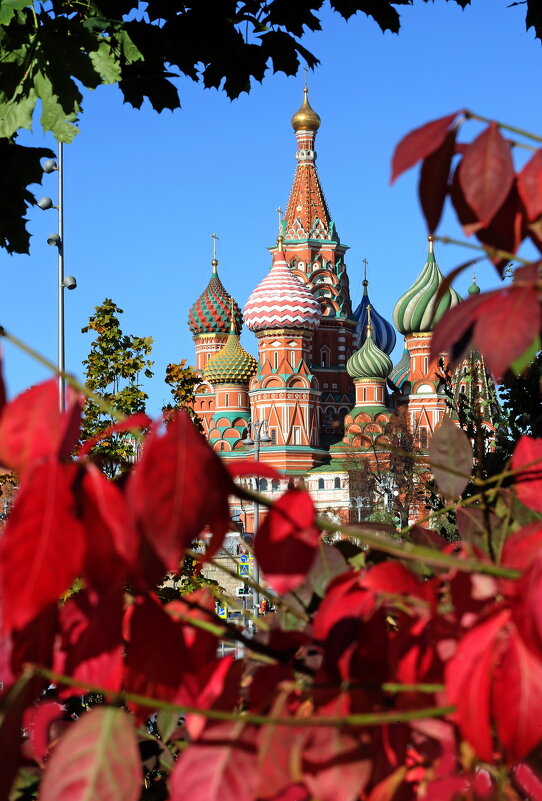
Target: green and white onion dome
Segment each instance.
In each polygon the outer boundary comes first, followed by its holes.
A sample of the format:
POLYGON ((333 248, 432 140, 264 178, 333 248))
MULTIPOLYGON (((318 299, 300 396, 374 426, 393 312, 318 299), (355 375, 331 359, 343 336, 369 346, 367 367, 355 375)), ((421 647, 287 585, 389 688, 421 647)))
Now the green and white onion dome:
POLYGON ((346 370, 353 380, 367 378, 384 379, 388 376, 392 369, 392 362, 388 355, 377 346, 372 337, 372 329, 369 316, 369 322, 367 326, 365 341, 361 348, 354 353, 349 359, 346 366, 346 370))
POLYGON ((473 280, 471 284, 468 288, 468 294, 471 296, 480 294, 480 287, 477 285, 476 280, 476 275, 473 275, 473 280))
POLYGON ((251 378, 257 371, 258 363, 252 355, 245 351, 240 342, 239 335, 232 329, 223 348, 210 358, 205 367, 203 376, 210 384, 248 384, 251 378))
POLYGON ((433 249, 433 242, 430 237, 429 250, 427 260, 418 278, 409 290, 400 298, 395 307, 393 314, 395 325, 402 334, 419 333, 431 331, 447 310, 461 302, 462 298, 453 288, 449 287, 440 300, 435 310, 435 301, 438 290, 444 279, 436 262, 433 249))

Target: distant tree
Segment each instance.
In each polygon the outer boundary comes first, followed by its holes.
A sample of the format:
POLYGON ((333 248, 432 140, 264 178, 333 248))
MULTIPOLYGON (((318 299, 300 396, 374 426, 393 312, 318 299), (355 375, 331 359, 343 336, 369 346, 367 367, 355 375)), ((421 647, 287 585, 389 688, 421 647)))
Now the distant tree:
POLYGON ((167 423, 178 409, 185 409, 197 427, 202 430, 201 422, 193 407, 195 399, 195 388, 201 381, 201 379, 191 366, 187 366, 187 360, 183 359, 177 364, 168 364, 166 368, 165 383, 169 385, 173 402, 163 406, 162 410, 167 425, 167 423))
MULTIPOLYGON (((90 318, 88 325, 82 328, 82 333, 97 332, 97 337, 92 343, 88 358, 84 361, 86 386, 119 412, 126 416, 144 411, 148 397, 139 384, 140 375, 150 378, 153 374, 151 370, 154 361, 147 359, 152 349, 152 338, 127 335, 121 331, 118 315, 124 312, 110 299, 106 298, 90 318)), ((94 448, 92 453, 108 476, 114 476, 125 463, 133 459, 135 455, 134 441, 130 435, 123 432, 103 439, 94 448)), ((83 441, 95 436, 114 422, 113 417, 109 416, 90 398, 85 404, 81 437, 83 441)))
MULTIPOLYGON (((0 207, 0 244, 10 252, 28 253, 30 236, 25 227, 25 209, 37 201, 26 186, 40 180, 39 158, 54 155, 44 149, 20 147, 15 140, 18 130, 31 127, 36 103, 41 102, 41 126, 62 142, 70 142, 78 132, 76 125, 84 100, 81 88, 93 89, 102 84, 118 84, 126 103, 140 109, 146 97, 156 111, 180 108, 179 88, 171 80, 181 75, 203 83, 206 88, 221 88, 231 100, 250 90, 252 81, 262 81, 268 69, 294 76, 302 60, 312 68, 319 60, 301 44, 306 32, 320 30, 323 0, 288 1, 284 0, 221 0, 217 2, 182 2, 178 0, 149 0, 143 5, 136 0, 51 0, 47 3, 36 0, 2 0, 0 7, 0 57, 2 80, 0 87, 0 149, 4 171, 0 207)), ((329 0, 329 7, 346 20, 360 12, 373 19, 383 31, 400 32, 399 7, 413 4, 413 0, 329 0)), ((527 28, 534 27, 536 37, 542 38, 542 15, 539 0, 521 0, 510 5, 525 5, 527 28)), ((471 0, 447 0, 465 8, 471 0)))

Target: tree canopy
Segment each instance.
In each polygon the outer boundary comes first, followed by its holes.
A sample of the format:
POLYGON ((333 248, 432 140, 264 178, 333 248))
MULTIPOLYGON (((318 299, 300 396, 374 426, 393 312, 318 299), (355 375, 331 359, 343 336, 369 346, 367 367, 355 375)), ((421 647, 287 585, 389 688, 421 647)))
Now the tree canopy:
MULTIPOLYGON (((0 148, 6 168, 0 199, 0 244, 12 253, 28 253, 30 238, 25 226, 26 208, 36 202, 27 185, 41 181, 40 159, 54 154, 45 149, 23 147, 15 142, 18 130, 31 128, 37 103, 41 106, 41 128, 52 133, 59 142, 70 142, 78 132, 77 123, 82 110, 83 88, 92 89, 105 84, 118 84, 126 102, 139 109, 146 98, 157 112, 181 107, 177 77, 186 76, 208 88, 221 88, 231 100, 250 90, 252 80, 262 81, 268 71, 295 75, 302 61, 312 68, 318 64, 318 57, 303 46, 304 34, 321 29, 324 0, 211 0, 189 3, 178 0, 148 0, 144 5, 134 0, 49 0, 1 0, 0 11, 0 148)), ((347 20, 360 11, 379 25, 382 31, 400 32, 400 7, 430 0, 329 0, 329 7, 347 20)), ((527 28, 534 28, 536 36, 542 39, 542 13, 536 0, 523 0, 510 5, 525 5, 527 28)), ((465 8, 472 0, 447 0, 465 8)))

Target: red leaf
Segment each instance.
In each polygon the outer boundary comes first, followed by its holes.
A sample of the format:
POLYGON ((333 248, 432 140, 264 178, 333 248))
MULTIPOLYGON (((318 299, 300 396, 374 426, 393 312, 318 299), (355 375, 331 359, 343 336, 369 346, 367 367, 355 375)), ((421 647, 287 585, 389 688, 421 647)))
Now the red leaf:
POLYGON ((320 537, 320 533, 315 524, 316 514, 313 502, 308 492, 304 490, 290 489, 277 500, 266 516, 256 535, 255 542, 255 555, 265 575, 267 583, 278 593, 285 593, 299 586, 304 580, 314 561, 320 537))
POLYGON ((431 440, 429 451, 430 462, 432 471, 439 488, 446 497, 456 498, 463 492, 469 482, 473 464, 472 447, 465 433, 446 416, 436 430, 431 440))
POLYGON ((83 574, 93 588, 103 590, 122 581, 129 568, 135 562, 137 547, 136 535, 129 516, 124 495, 114 483, 106 478, 95 465, 89 463, 85 465, 80 494, 80 501, 82 509, 82 520, 88 541, 92 545, 87 550, 83 574))
MULTIPOLYGON (((480 242, 489 248, 493 248, 510 253, 515 253, 525 235, 523 210, 515 183, 505 201, 491 221, 489 225, 482 227, 477 227, 474 233, 480 242)), ((505 266, 509 263, 509 257, 491 253, 489 257, 502 277, 505 266)))
POLYGON ((241 721, 233 723, 221 723, 208 728, 201 739, 190 745, 182 754, 175 765, 170 777, 170 801, 254 801, 257 789, 258 775, 254 743, 254 732, 241 721))
POLYGON ((508 765, 526 757, 529 753, 542 739, 542 719, 540 713, 542 706, 542 663, 538 657, 527 648, 516 629, 511 627, 505 648, 496 667, 493 682, 492 699, 498 736, 505 749, 508 765))
POLYGON ((31 754, 35 760, 41 763, 47 754, 49 748, 50 736, 50 730, 52 723, 59 719, 64 715, 65 707, 57 701, 50 700, 46 700, 41 702, 38 706, 32 706, 27 712, 24 722, 24 728, 28 731, 29 749, 31 754))
MULTIPOLYGON (((502 563, 507 567, 523 570, 535 559, 542 550, 542 521, 538 521, 527 525, 507 538, 503 548, 502 557, 502 563)), ((514 586, 518 583, 513 582, 514 586)))
POLYGON ((491 676, 496 660, 494 645, 500 633, 510 618, 509 610, 505 610, 475 626, 460 640, 454 657, 447 663, 445 677, 448 700, 457 707, 456 718, 465 739, 469 741, 481 759, 491 762, 493 755, 493 749, 490 716, 491 709, 490 704, 491 676))
MULTIPOLYGON (((56 670, 88 684, 103 687, 113 691, 118 691, 121 685, 123 665, 122 619, 123 609, 123 587, 111 588, 107 594, 98 598, 93 598, 84 590, 79 592, 60 609, 60 626, 62 637, 62 652, 57 657, 56 670)), ((81 694, 81 688, 68 688, 63 691, 63 696, 81 694)))
POLYGON ((28 469, 35 461, 49 455, 70 452, 77 438, 79 427, 74 421, 78 422, 82 406, 81 397, 71 393, 69 406, 67 412, 61 416, 59 409, 58 379, 52 379, 28 390, 6 405, 0 420, 0 461, 8 467, 21 473, 28 469))
POLYGON ((448 182, 450 170, 455 148, 455 143, 457 131, 454 129, 449 131, 441 146, 425 159, 422 165, 418 189, 421 206, 428 226, 429 232, 433 233, 436 229, 440 220, 445 199, 448 189, 448 182))
POLYGON ((426 158, 441 146, 460 111, 430 122, 410 132, 397 145, 393 155, 391 183, 395 181, 398 176, 413 166, 419 161, 426 158))
POLYGON ((342 732, 338 728, 314 729, 309 747, 303 750, 303 775, 304 781, 312 796, 320 801, 350 801, 361 795, 371 776, 373 764, 368 746, 362 746, 358 739, 349 734, 342 732))
POLYGON ((538 655, 542 655, 542 619, 540 615, 542 600, 542 561, 540 550, 537 555, 530 563, 519 580, 515 584, 515 592, 512 605, 513 618, 526 644, 538 655))
POLYGON ((67 731, 53 751, 47 763, 40 789, 40 801, 79 801, 83 799, 107 799, 111 801, 138 801, 142 788, 141 763, 133 719, 121 708, 100 706, 86 713, 67 731))
POLYGON ((542 780, 527 763, 522 762, 512 767, 512 776, 515 783, 520 789, 522 797, 528 798, 531 801, 542 801, 542 780))
MULTIPOLYGON (((58 608, 56 600, 44 608, 37 614, 23 627, 13 632, 12 637, 11 668, 14 674, 18 674, 23 668, 26 663, 33 663, 48 667, 52 666, 53 658, 53 648, 57 631, 58 619, 58 608)), ((41 683, 40 679, 37 684, 41 683)))
POLYGON ((25 709, 34 701, 33 684, 33 677, 29 674, 23 674, 16 683, 0 695, 0 749, 1 759, 0 782, 0 799, 6 799, 10 798, 10 790, 19 765, 22 734, 22 722, 25 709))
POLYGON ((433 583, 420 581, 412 572, 399 562, 388 561, 379 564, 369 570, 360 582, 361 586, 372 590, 373 592, 416 597, 432 603, 435 599, 435 587, 433 583))
POLYGON ((518 188, 521 199, 527 212, 527 217, 529 222, 534 221, 542 215, 542 150, 538 149, 533 155, 518 175, 518 188))
POLYGON ((512 186, 515 175, 510 146, 502 136, 496 123, 492 122, 468 147, 463 158, 459 179, 466 201, 483 225, 489 224, 505 201, 512 186))
POLYGON ((134 603, 127 616, 129 624, 128 642, 126 650, 124 688, 126 691, 172 701, 180 690, 181 678, 193 671, 180 625, 174 622, 156 598, 145 596, 134 603))
POLYGON ((77 468, 72 464, 62 464, 49 460, 35 466, 26 476, 18 493, 14 507, 8 520, 1 546, 0 578, 5 600, 4 618, 7 629, 21 628, 50 603, 57 600, 81 572, 85 547, 84 533, 80 521, 75 517, 74 500, 71 487, 77 468))
POLYGON ((520 470, 523 466, 534 462, 531 466, 522 471, 516 476, 515 485, 517 494, 522 503, 538 512, 542 512, 542 440, 526 436, 522 436, 516 446, 512 458, 512 470, 520 470))
POLYGON ((472 297, 452 308, 447 310, 440 321, 436 324, 431 343, 431 360, 438 359, 441 354, 449 354, 451 365, 455 364, 470 344, 470 340, 480 308, 494 293, 485 293, 480 295, 472 297))
POLYGON ((78 459, 88 454, 99 442, 115 433, 126 431, 148 428, 152 424, 152 420, 144 413, 136 413, 120 421, 116 422, 111 425, 106 427, 95 436, 91 438, 82 444, 78 451, 78 459))
POLYGON ((135 521, 153 549, 169 570, 176 570, 187 547, 209 525, 214 536, 207 552, 211 555, 219 547, 230 525, 228 498, 234 487, 232 480, 220 459, 197 430, 185 412, 179 412, 162 437, 155 428, 147 437, 140 460, 132 472, 128 486, 128 502, 133 510, 135 521))
POLYGON ((268 464, 262 461, 240 460, 242 461, 229 462, 226 466, 228 470, 233 477, 255 476, 263 476, 275 480, 282 480, 285 476, 278 472, 275 468, 268 464))

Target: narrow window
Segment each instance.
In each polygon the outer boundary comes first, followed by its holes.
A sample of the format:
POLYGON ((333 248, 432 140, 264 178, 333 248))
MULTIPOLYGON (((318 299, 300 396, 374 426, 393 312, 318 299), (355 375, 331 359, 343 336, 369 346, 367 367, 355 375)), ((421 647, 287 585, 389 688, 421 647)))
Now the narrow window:
POLYGON ((274 369, 278 369, 278 353, 276 350, 273 354, 273 363, 274 369))
POLYGON ((270 429, 271 444, 274 445, 276 445, 276 429, 272 428, 274 429, 270 429))
POLYGON ((428 356, 424 357, 424 373, 427 374, 428 372, 428 356))
POLYGON ((339 477, 335 477, 334 482, 334 488, 336 489, 340 489, 341 487, 341 481, 339 477))
POLYGON ((325 483, 324 479, 320 478, 319 480, 318 478, 318 489, 324 489, 325 487, 325 483))
POLYGON ((263 492, 267 491, 268 489, 268 483, 267 479, 263 478, 261 478, 259 482, 259 490, 263 492))
POLYGON ((321 353, 321 366, 325 368, 328 367, 328 354, 326 350, 322 350, 321 353))
POLYGON ((225 407, 229 407, 229 395, 227 392, 225 395, 225 401, 224 403, 225 407))

